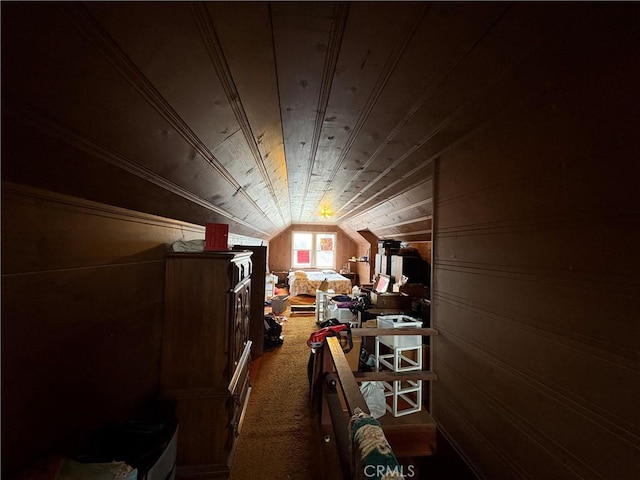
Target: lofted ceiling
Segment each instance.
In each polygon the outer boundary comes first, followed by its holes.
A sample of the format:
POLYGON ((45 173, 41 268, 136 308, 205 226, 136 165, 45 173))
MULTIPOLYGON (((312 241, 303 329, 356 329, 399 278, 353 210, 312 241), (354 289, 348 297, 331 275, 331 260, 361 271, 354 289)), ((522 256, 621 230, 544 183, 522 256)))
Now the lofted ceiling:
POLYGON ((463 153, 473 149, 472 140, 487 122, 526 96, 527 84, 544 81, 533 76, 537 51, 544 51, 574 14, 588 8, 584 4, 372 2, 150 2, 2 3, 3 179, 199 224, 210 222, 228 223, 232 232, 268 240, 292 224, 334 223, 358 241, 357 231, 369 229, 378 237, 413 242, 431 239, 434 161, 452 149, 463 153), (327 220, 319 215, 324 207, 333 213, 327 220))

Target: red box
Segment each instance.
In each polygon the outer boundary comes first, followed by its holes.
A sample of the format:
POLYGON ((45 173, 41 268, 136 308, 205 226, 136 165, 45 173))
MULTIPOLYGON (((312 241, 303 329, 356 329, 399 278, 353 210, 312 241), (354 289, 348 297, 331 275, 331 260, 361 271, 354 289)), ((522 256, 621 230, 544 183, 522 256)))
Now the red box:
POLYGON ((205 242, 204 251, 213 251, 228 250, 228 239, 229 225, 227 224, 207 223, 205 227, 205 242))

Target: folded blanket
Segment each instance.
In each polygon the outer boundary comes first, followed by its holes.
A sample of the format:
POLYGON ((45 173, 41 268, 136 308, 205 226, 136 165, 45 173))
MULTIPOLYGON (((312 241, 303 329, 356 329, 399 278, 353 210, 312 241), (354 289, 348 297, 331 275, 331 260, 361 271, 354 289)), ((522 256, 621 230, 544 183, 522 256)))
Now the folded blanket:
POLYGON ((335 302, 346 302, 353 301, 353 298, 348 295, 336 295, 332 297, 331 300, 335 302))
POLYGON ((401 467, 385 436, 380 423, 370 415, 363 412, 358 408, 356 408, 350 422, 351 439, 355 449, 360 452, 361 464, 365 477, 378 480, 400 480, 404 478, 401 467))
POLYGON ((358 305, 358 302, 356 301, 348 301, 346 302, 338 302, 337 304, 338 308, 350 308, 354 307, 358 305))
POLYGON ((203 239, 201 240, 191 240, 187 241, 183 240, 179 240, 174 242, 171 247, 174 252, 204 252, 205 240, 203 239))

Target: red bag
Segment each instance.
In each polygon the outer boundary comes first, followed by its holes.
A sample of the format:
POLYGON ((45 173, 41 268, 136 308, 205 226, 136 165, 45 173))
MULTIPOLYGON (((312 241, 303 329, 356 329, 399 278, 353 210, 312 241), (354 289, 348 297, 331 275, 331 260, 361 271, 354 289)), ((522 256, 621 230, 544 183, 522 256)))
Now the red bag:
POLYGON ((341 343, 343 347, 343 351, 347 353, 352 349, 353 345, 350 324, 340 324, 338 325, 328 326, 320 329, 312 333, 307 341, 308 346, 314 349, 321 347, 327 337, 332 336, 337 336, 341 337, 341 343), (346 349, 344 341, 346 339, 348 346, 346 349))

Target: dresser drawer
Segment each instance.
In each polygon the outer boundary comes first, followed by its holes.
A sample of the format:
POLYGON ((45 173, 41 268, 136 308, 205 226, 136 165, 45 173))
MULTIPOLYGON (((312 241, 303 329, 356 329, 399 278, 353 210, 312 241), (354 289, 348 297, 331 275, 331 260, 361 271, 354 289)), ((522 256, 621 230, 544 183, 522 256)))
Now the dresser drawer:
POLYGON ((231 394, 233 402, 232 427, 235 437, 239 434, 240 428, 250 389, 250 382, 249 373, 252 341, 247 341, 233 376, 229 385, 229 391, 231 394))
POLYGON ((249 397, 251 389, 251 387, 249 375, 245 375, 244 377, 238 385, 239 387, 237 391, 233 393, 232 397, 233 401, 233 416, 231 426, 234 437, 236 437, 240 434, 241 427, 249 397))
POLYGON ((230 383, 231 403, 230 440, 232 445, 229 453, 228 462, 229 468, 232 464, 237 440, 241 430, 251 390, 250 378, 249 374, 251 342, 250 340, 246 346, 234 375, 235 382, 230 383))

